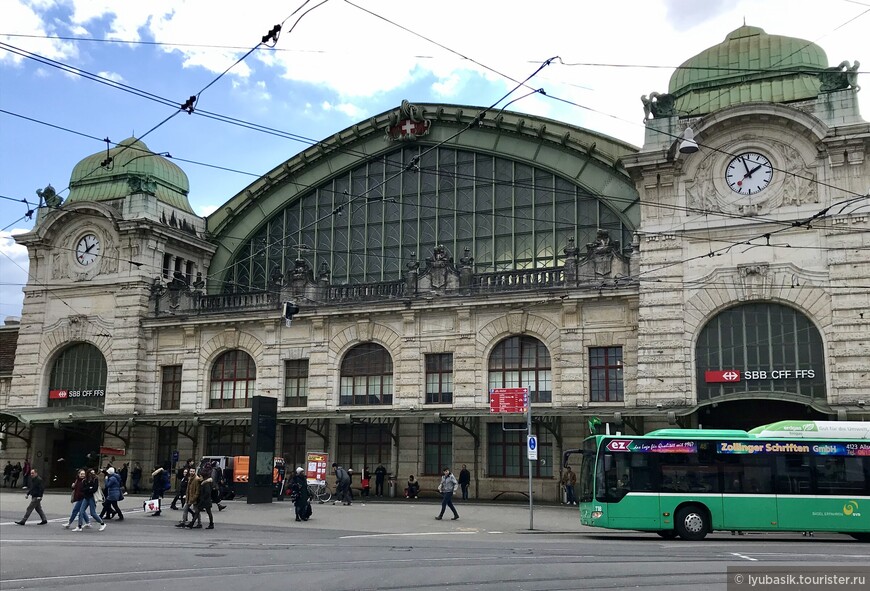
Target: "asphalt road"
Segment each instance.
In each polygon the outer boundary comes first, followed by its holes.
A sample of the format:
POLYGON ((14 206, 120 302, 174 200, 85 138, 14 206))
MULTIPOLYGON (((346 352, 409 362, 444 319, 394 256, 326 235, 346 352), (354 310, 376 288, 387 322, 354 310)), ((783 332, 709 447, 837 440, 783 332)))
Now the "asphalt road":
POLYGON ((435 521, 439 506, 433 499, 356 502, 353 506, 315 505, 311 521, 294 523, 291 503, 249 505, 233 500, 225 512, 215 512, 215 530, 181 530, 174 527, 180 512, 165 510, 160 518, 141 513, 141 498, 129 497, 121 504, 128 514, 124 522, 110 522, 106 531, 88 530, 78 533, 63 529, 70 507, 67 495, 48 495, 44 504, 51 524, 37 527, 35 514, 24 528, 14 524, 27 506, 22 493, 0 492, 0 589, 117 591, 196 590, 387 590, 391 589, 472 590, 684 589, 726 590, 726 567, 753 565, 826 565, 836 572, 837 565, 870 565, 870 546, 840 535, 760 534, 741 536, 714 534, 702 542, 666 541, 653 534, 599 530, 580 526, 576 507, 547 506, 534 508, 534 529, 530 531, 528 504, 456 503, 461 519, 435 521))

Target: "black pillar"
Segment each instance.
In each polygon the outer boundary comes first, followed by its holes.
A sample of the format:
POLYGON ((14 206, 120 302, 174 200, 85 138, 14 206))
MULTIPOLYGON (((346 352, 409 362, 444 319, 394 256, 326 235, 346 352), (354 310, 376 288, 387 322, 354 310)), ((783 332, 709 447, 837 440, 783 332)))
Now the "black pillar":
POLYGON ((250 449, 249 476, 247 499, 247 504, 264 503, 271 503, 273 491, 273 468, 276 437, 277 411, 277 398, 262 396, 253 396, 252 401, 252 412, 251 423, 252 433, 250 449))

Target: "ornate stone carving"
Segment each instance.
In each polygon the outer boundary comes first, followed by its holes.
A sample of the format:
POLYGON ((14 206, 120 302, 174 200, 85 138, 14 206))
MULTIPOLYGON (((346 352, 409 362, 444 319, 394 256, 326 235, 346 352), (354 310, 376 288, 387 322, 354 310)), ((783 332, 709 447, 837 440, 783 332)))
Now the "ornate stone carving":
POLYGON ((399 109, 390 115, 389 120, 389 125, 386 131, 386 135, 389 140, 398 140, 405 141, 414 140, 428 134, 431 124, 429 119, 424 118, 422 109, 417 106, 410 104, 408 100, 403 100, 399 109))
POLYGON ((506 319, 508 330, 511 334, 522 334, 526 332, 527 329, 528 313, 522 310, 513 310, 507 313, 506 319))
POLYGON ((848 60, 844 60, 838 66, 826 68, 818 74, 821 83, 820 92, 825 93, 852 88, 859 92, 860 87, 857 83, 857 79, 860 62, 856 60, 852 66, 848 60))
POLYGON ((665 93, 651 92, 648 99, 646 95, 642 95, 641 99, 644 109, 644 121, 647 121, 650 117, 655 118, 669 117, 676 115, 676 111, 675 107, 676 99, 674 95, 665 93))
POLYGON ((129 190, 131 194, 140 194, 156 195, 157 183, 150 175, 144 175, 132 174, 127 178, 129 190))
POLYGON ((41 203, 45 205, 46 207, 54 209, 59 207, 63 204, 63 199, 57 195, 54 189, 50 183, 42 190, 36 190, 36 193, 40 199, 41 203))
POLYGON ((817 185, 814 172, 804 161, 797 150, 788 145, 782 144, 777 146, 783 156, 783 162, 788 163, 783 181, 782 192, 782 205, 800 205, 804 203, 818 203, 819 199, 817 191, 817 185))
POLYGON ((769 289, 769 265, 765 263, 738 265, 737 269, 738 275, 743 285, 743 299, 758 299, 767 297, 767 293, 769 289))
POLYGON ((704 159, 697 169, 694 178, 686 183, 686 189, 687 203, 688 207, 702 212, 713 211, 717 211, 721 209, 717 201, 717 192, 713 182, 712 167, 713 156, 709 156, 704 159))

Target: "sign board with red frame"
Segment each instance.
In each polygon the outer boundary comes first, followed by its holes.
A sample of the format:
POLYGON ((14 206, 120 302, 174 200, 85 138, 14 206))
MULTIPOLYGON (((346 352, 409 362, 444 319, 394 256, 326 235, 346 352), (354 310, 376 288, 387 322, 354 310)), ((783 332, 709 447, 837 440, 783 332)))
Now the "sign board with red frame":
POLYGON ((306 457, 306 476, 308 484, 318 484, 316 485, 326 484, 327 474, 329 462, 329 458, 328 453, 322 452, 307 452, 306 457))
POLYGON ((494 388, 490 390, 490 412, 494 414, 498 413, 521 414, 526 412, 529 403, 528 388, 494 388))

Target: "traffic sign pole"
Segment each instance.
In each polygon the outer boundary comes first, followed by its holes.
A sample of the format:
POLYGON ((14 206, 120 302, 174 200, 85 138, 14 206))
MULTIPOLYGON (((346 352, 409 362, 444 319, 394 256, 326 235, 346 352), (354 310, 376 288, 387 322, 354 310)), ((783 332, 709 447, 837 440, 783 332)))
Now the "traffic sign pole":
MULTIPOLYGON (((532 460, 528 458, 528 469, 529 501, 530 521, 529 530, 533 530, 533 516, 534 512, 533 497, 532 465, 532 460)), ((530 437, 532 434, 532 409, 530 397, 527 389, 525 396, 526 396, 527 424, 527 433, 530 437)))

